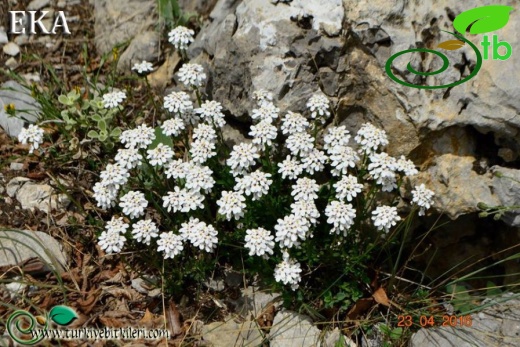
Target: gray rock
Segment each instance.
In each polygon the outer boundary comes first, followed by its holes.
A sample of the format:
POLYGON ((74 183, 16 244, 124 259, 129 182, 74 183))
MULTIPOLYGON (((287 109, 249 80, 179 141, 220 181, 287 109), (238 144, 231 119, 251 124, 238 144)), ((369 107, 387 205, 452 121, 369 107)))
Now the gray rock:
POLYGON ((320 330, 312 324, 310 318, 292 311, 279 311, 275 316, 269 335, 270 343, 270 347, 312 347, 317 345, 320 338, 320 330))
POLYGON ((29 35, 23 34, 19 34, 21 35, 17 35, 14 39, 14 41, 17 45, 22 46, 23 46, 29 43, 31 38, 29 35))
POLYGON ((16 230, 4 230, 0 232, 0 267, 14 266, 34 257, 40 258, 46 265, 47 269, 55 269, 59 271, 63 271, 66 264, 67 259, 59 242, 48 234, 38 231, 34 231, 26 230, 22 231, 16 230))
POLYGON ((322 347, 357 347, 357 344, 349 338, 343 335, 338 328, 335 328, 334 330, 326 332, 325 336, 323 340, 320 344, 319 346, 322 347))
POLYGON ((25 164, 21 163, 12 162, 10 165, 10 170, 13 171, 19 171, 23 170, 24 165, 25 164))
POLYGON ((258 317, 267 307, 270 304, 274 304, 276 308, 280 307, 280 301, 281 295, 278 293, 271 293, 263 291, 258 288, 253 286, 250 286, 246 288, 241 290, 241 295, 233 304, 237 313, 247 317, 248 316, 258 317))
POLYGON ((4 28, 5 27, 0 27, 0 44, 6 44, 8 41, 7 33, 6 32, 4 28))
POLYGON ((18 282, 19 279, 20 281, 20 277, 16 277, 9 283, 5 285, 5 287, 9 293, 12 299, 21 295, 27 287, 27 284, 26 284, 22 282, 18 282))
POLYGON ((15 69, 18 65, 18 63, 16 59, 12 57, 5 62, 5 66, 9 68, 10 69, 15 69))
POLYGON ((99 0, 94 2, 95 6, 94 9, 95 23, 94 27, 95 33, 95 44, 97 49, 100 54, 104 54, 110 52, 115 46, 135 37, 137 34, 145 32, 154 27, 157 22, 156 15, 156 10, 157 2, 154 0, 130 0, 122 2, 119 0, 99 0))
POLYGON ((242 323, 236 323, 232 318, 228 318, 225 322, 214 322, 204 326, 202 329, 202 334, 204 341, 209 343, 209 345, 214 347, 251 346, 260 346, 263 340, 263 335, 258 327, 257 327, 255 322, 248 320, 242 323))
POLYGON ((24 122, 33 123, 38 119, 36 115, 40 112, 41 108, 35 99, 30 95, 30 91, 14 81, 7 81, 0 86, 0 125, 10 136, 17 137, 24 125, 24 122), (15 117, 11 117, 4 111, 4 105, 13 103, 17 112, 15 117))
POLYGON ((31 209, 38 208, 38 209, 48 213, 52 210, 66 208, 70 203, 70 199, 64 194, 57 194, 51 186, 44 184, 38 184, 24 177, 15 177, 6 186, 7 194, 11 197, 15 197, 20 203, 23 209, 31 209))
POLYGON ((125 51, 121 55, 118 65, 118 69, 129 71, 135 62, 136 63, 145 60, 149 62, 154 62, 159 58, 160 50, 159 52, 160 41, 160 37, 159 33, 151 31, 145 31, 147 32, 140 33, 135 37, 125 51))
POLYGON ((20 48, 16 43, 12 42, 9 42, 3 46, 3 50, 4 54, 11 56, 15 56, 19 54, 20 52, 20 48))
POLYGON ((410 342, 410 347, 447 347, 458 346, 467 347, 480 346, 484 347, 491 346, 504 346, 509 347, 518 346, 518 340, 520 336, 520 316, 515 314, 520 308, 520 301, 517 294, 507 293, 496 299, 487 299, 482 302, 482 305, 491 305, 480 312, 471 315, 472 323, 471 327, 464 326, 450 327, 439 327, 431 329, 422 329, 413 335, 410 342))
POLYGON ((33 0, 27 5, 27 9, 30 10, 39 10, 50 4, 50 0, 33 0))
MULTIPOLYGON (((500 202, 495 205, 513 206, 516 205, 520 205, 520 171, 515 169, 506 168, 497 166, 493 166, 490 171, 494 174, 492 181, 492 187, 500 202)), ((520 211, 517 210, 506 213, 502 218, 503 221, 512 226, 520 226, 520 211)))

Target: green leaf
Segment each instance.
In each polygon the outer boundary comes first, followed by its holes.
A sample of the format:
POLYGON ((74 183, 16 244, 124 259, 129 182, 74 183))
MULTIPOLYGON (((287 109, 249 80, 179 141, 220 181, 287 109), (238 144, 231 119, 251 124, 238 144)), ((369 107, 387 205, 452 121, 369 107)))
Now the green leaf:
POLYGON ((117 127, 113 129, 110 134, 111 137, 117 138, 121 135, 122 131, 121 128, 117 127))
POLYGON ((393 340, 397 340, 401 338, 403 332, 403 328, 401 327, 397 327, 399 328, 394 328, 390 333, 389 337, 393 340))
POLYGON ((108 134, 107 131, 105 131, 101 130, 99 136, 99 140, 103 142, 108 138, 108 134))
POLYGON ((107 128, 106 122, 102 119, 103 120, 98 121, 97 126, 98 124, 98 127, 101 132, 101 133, 106 132, 107 128))
POLYGON ((72 105, 72 104, 67 96, 63 95, 61 95, 58 97, 58 101, 62 104, 69 106, 72 105))
POLYGON ((159 143, 161 143, 170 147, 173 148, 173 142, 171 137, 164 135, 161 128, 159 127, 154 128, 155 134, 155 138, 153 142, 149 145, 149 149, 153 149, 157 147, 159 143))
POLYGON ((455 30, 464 35, 469 27, 471 34, 481 34, 491 32, 499 29, 505 26, 509 20, 509 12, 514 9, 510 6, 496 5, 490 5, 475 8, 463 12, 456 17, 453 23, 455 30))
POLYGON ((90 118, 93 118, 91 119, 97 122, 101 121, 102 120, 101 116, 100 116, 96 114, 94 115, 90 118))
POLYGON ((73 321, 78 318, 76 312, 72 309, 66 306, 60 305, 56 306, 54 306, 49 313, 49 316, 51 320, 60 325, 68 325, 73 321))
POLYGON ((98 132, 94 130, 90 130, 87 134, 88 137, 91 138, 99 138, 99 134, 98 132))
POLYGON ((502 292, 496 285, 496 284, 490 281, 487 281, 486 287, 487 287, 486 293, 486 297, 493 297, 498 296, 502 294, 502 292))

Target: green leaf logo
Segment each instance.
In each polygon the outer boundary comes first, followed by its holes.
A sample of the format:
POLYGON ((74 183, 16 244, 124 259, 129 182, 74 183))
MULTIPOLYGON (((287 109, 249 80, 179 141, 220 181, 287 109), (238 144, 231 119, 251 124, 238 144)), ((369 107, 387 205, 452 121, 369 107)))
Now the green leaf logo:
POLYGON ((59 306, 54 306, 49 313, 49 316, 51 320, 58 324, 63 326, 68 325, 73 321, 78 318, 76 312, 72 309, 66 306, 58 305, 59 306))
POLYGON ((481 34, 491 32, 499 29, 505 26, 509 20, 509 12, 514 9, 510 6, 496 5, 490 5, 475 8, 461 13, 455 19, 453 23, 455 30, 464 35, 470 26, 470 34, 481 34))

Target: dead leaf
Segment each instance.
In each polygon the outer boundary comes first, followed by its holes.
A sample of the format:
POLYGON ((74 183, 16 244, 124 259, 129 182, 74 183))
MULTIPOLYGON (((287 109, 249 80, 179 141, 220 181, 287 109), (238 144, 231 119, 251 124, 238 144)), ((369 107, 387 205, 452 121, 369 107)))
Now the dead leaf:
POLYGON ((363 315, 372 307, 374 303, 374 299, 371 297, 369 298, 362 298, 358 299, 351 309, 349 310, 347 314, 347 318, 351 320, 355 320, 359 319, 359 317, 363 315))
POLYGON ((441 48, 447 50, 455 50, 459 49, 463 47, 465 43, 463 41, 457 40, 448 40, 438 44, 437 48, 441 48))
POLYGON ((258 316, 256 319, 257 324, 259 325, 262 330, 266 330, 266 331, 270 330, 274 320, 275 311, 275 306, 273 302, 270 302, 265 308, 258 316))
POLYGON ((390 300, 389 300, 383 287, 379 287, 372 295, 372 296, 378 304, 381 304, 385 306, 390 307, 390 300))
POLYGON ((83 313, 88 314, 94 307, 99 296, 100 290, 92 290, 87 296, 85 300, 81 298, 77 300, 79 307, 83 313))
POLYGON ((173 300, 170 300, 170 301, 166 310, 167 326, 168 328, 171 332, 173 336, 176 336, 182 334, 183 332, 181 321, 181 316, 173 300))

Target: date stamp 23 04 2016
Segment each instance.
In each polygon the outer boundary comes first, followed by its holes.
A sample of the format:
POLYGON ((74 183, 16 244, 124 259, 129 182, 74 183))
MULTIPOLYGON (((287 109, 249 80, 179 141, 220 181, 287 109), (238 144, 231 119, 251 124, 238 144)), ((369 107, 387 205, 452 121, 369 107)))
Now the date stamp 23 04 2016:
POLYGON ((423 315, 415 317, 410 315, 399 315, 397 327, 409 327, 415 324, 417 324, 423 327, 443 326, 456 327, 471 327, 473 322, 472 321, 472 317, 469 315, 445 315, 441 317, 438 317, 423 315))

